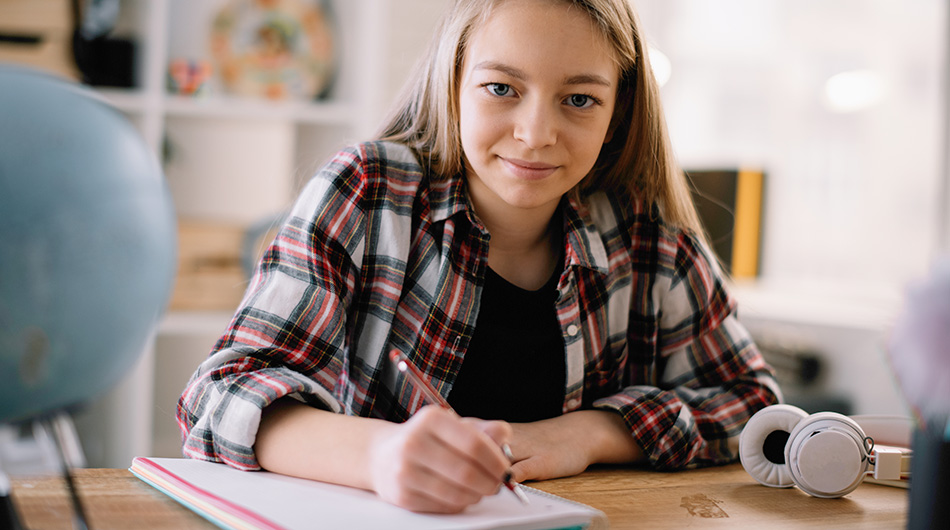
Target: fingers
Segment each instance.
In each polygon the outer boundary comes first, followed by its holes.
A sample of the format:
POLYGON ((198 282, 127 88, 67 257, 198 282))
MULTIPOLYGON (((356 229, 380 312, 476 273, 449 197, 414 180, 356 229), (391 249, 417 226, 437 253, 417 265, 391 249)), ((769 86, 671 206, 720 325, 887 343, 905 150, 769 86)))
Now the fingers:
POLYGON ((476 503, 485 495, 470 488, 452 481, 446 481, 445 478, 435 473, 430 469, 407 461, 404 466, 394 475, 387 488, 380 489, 378 492, 382 498, 395 505, 418 512, 455 513, 463 510, 468 506, 476 503))
POLYGON ((475 457, 480 465, 482 465, 491 476, 501 476, 509 469, 511 462, 509 456, 505 454, 503 447, 509 443, 512 433, 512 429, 508 423, 500 421, 489 421, 472 418, 463 418, 462 422, 476 429, 482 435, 477 435, 479 439, 458 440, 448 441, 461 450, 475 457))
POLYGON ((492 439, 499 447, 509 444, 511 440, 513 432, 511 425, 509 423, 501 421, 489 421, 469 418, 465 420, 470 422, 492 439))
POLYGON ((510 465, 493 436, 505 439, 507 428, 503 425, 486 425, 493 422, 476 422, 462 419, 450 411, 436 407, 425 407, 405 423, 395 426, 384 439, 371 443, 371 462, 374 489, 388 502, 416 511, 439 512, 457 512, 476 502, 484 496, 496 493, 500 486, 502 478, 510 465))
POLYGON ((531 480, 537 480, 542 475, 541 470, 541 463, 538 458, 528 458, 516 462, 511 466, 512 480, 519 482, 523 482, 531 480))

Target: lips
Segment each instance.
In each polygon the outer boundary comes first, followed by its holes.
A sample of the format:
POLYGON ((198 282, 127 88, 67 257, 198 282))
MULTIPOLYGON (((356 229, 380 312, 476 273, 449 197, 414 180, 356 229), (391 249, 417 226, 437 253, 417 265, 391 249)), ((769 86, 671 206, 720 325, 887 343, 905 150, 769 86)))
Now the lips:
POLYGON ((502 162, 513 175, 520 178, 531 180, 543 179, 556 171, 559 166, 554 165, 541 162, 530 161, 513 158, 501 158, 502 162))

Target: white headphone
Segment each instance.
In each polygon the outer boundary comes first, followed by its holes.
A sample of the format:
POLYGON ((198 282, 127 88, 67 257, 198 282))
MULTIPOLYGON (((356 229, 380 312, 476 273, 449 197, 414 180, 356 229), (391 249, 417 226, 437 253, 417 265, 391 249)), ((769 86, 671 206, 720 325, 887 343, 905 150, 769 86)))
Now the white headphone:
MULTIPOLYGON (((741 433, 739 439, 739 453, 741 464, 750 475, 760 483, 772 487, 791 487, 793 484, 814 497, 833 498, 844 496, 851 492, 863 481, 878 453, 874 448, 874 440, 868 436, 858 423, 847 416, 832 412, 822 412, 810 415, 795 406, 782 404, 767 407, 754 414, 741 433)), ((897 475, 880 478, 900 478, 901 456, 896 454, 897 475)), ((888 460, 888 468, 893 468, 891 456, 879 460, 877 467, 882 467, 881 461, 888 460)))

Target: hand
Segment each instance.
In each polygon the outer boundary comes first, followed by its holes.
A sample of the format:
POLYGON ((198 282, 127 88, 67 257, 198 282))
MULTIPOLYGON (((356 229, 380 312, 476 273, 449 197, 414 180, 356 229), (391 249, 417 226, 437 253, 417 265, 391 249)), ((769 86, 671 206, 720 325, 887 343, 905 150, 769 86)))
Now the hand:
POLYGON ((423 408, 405 423, 395 424, 374 436, 369 447, 369 465, 372 486, 379 496, 388 502, 417 512, 456 513, 477 502, 484 496, 497 493, 510 463, 500 448, 511 436, 511 428, 505 422, 491 422, 459 417, 453 412, 434 405, 423 408))
POLYGON ((512 467, 513 479, 518 482, 530 480, 543 480, 580 474, 592 463, 617 463, 632 462, 643 458, 642 452, 632 438, 621 417, 613 412, 594 410, 582 410, 545 420, 530 423, 512 424, 513 436, 510 445, 515 463, 512 467))

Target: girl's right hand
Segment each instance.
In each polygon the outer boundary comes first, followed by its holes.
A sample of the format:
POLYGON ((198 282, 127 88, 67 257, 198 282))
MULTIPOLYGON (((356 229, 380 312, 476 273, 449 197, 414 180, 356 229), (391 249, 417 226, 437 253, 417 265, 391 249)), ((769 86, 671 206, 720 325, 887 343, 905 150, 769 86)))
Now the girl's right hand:
POLYGON ((477 502, 484 496, 496 493, 511 465, 501 449, 502 444, 508 443, 512 433, 511 427, 505 422, 461 418, 452 411, 436 406, 428 406, 421 409, 405 423, 396 424, 375 434, 369 445, 369 466, 373 488, 381 498, 392 504, 417 512, 456 513, 477 502))

